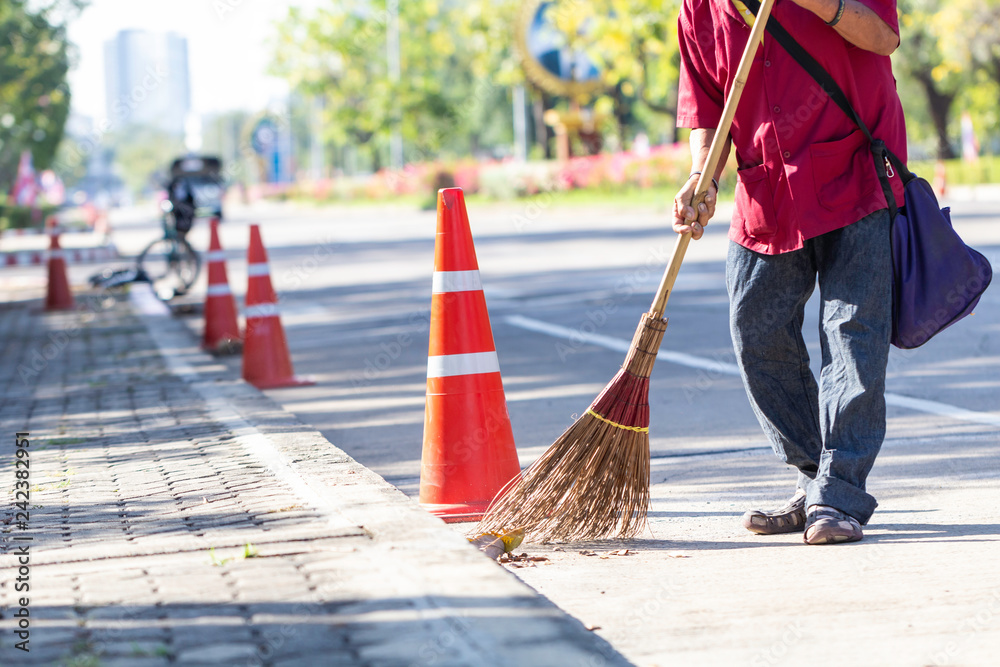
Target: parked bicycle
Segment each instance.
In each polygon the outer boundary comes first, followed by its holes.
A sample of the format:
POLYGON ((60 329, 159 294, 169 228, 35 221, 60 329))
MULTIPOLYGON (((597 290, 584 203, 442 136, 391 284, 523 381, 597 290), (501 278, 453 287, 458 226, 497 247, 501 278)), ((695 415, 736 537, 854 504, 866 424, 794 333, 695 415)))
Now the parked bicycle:
POLYGON ((188 292, 200 274, 201 264, 200 256, 192 247, 186 238, 187 229, 178 226, 174 208, 169 200, 164 200, 162 222, 163 236, 147 245, 137 258, 137 267, 153 285, 156 294, 178 296, 188 292))
POLYGON ((187 293, 198 278, 201 268, 201 258, 187 240, 186 236, 198 216, 222 217, 223 181, 221 177, 221 162, 215 157, 188 157, 175 159, 170 168, 170 181, 167 185, 167 199, 161 202, 162 236, 148 244, 139 255, 134 267, 104 271, 91 277, 91 283, 97 286, 114 287, 133 282, 149 282, 164 301, 187 293))

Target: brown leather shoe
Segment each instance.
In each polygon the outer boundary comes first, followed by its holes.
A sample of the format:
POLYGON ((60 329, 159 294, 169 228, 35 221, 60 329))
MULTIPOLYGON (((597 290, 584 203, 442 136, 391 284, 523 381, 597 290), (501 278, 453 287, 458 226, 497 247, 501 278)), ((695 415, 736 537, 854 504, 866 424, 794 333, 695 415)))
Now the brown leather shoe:
POLYGON ((754 533, 767 535, 800 532, 804 529, 806 517, 805 502, 805 492, 800 489, 782 508, 773 511, 749 510, 743 516, 742 521, 745 528, 754 533))

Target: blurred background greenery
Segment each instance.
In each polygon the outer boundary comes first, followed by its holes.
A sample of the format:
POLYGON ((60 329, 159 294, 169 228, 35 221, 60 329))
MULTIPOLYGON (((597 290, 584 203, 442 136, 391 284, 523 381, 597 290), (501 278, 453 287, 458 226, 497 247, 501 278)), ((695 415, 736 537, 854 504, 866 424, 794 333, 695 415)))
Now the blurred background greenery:
MULTIPOLYGON (((111 205, 157 193, 169 160, 189 149, 219 155, 227 166, 225 175, 239 196, 333 200, 408 197, 420 202, 435 187, 456 184, 487 198, 512 198, 552 191, 589 190, 606 196, 648 189, 666 194, 687 174, 689 159, 674 121, 678 71, 676 26, 680 0, 366 0, 289 3, 282 19, 270 25, 265 44, 272 74, 286 82, 288 94, 277 106, 233 109, 200 117, 198 141, 148 124, 123 122, 95 132, 67 132, 73 91, 68 83, 75 52, 66 30, 87 9, 87 0, 5 0, 0 6, 0 192, 12 192, 22 156, 28 151, 36 174, 50 168, 65 186, 67 201, 85 202, 115 192, 111 205), (542 85, 526 65, 524 29, 541 11, 564 45, 583 55, 599 74, 586 91, 542 85), (284 143, 281 168, 272 169, 256 135, 265 120, 284 143), (107 167, 103 185, 93 185, 95 162, 107 167)), ((910 154, 914 170, 928 177, 946 175, 950 185, 1000 182, 1000 110, 1000 0, 898 0, 902 42, 892 59, 907 120, 910 154)), ((224 10, 237 8, 241 0, 214 0, 224 10)))

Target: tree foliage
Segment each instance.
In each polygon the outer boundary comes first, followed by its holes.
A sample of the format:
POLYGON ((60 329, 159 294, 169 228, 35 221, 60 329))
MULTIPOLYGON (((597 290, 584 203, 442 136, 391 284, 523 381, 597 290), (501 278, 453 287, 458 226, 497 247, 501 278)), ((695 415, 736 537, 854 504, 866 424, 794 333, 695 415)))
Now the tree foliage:
POLYGON ((326 140, 337 146, 353 145, 361 147, 374 168, 384 164, 389 135, 397 126, 407 147, 407 160, 424 159, 442 152, 470 153, 499 139, 490 135, 500 113, 509 116, 506 83, 516 78, 507 45, 493 41, 503 30, 496 14, 512 1, 473 0, 460 3, 408 0, 399 3, 400 64, 403 75, 395 82, 388 67, 387 44, 390 17, 384 0, 372 2, 328 3, 312 14, 293 7, 279 29, 273 71, 286 78, 298 93, 323 99, 326 140))
POLYGON ((679 58, 676 31, 676 21, 680 6, 679 0, 597 0, 587 3, 580 3, 575 0, 562 0, 569 5, 585 6, 592 15, 594 41, 589 53, 600 64, 606 84, 611 90, 619 87, 626 96, 634 96, 653 111, 673 116, 676 112, 676 88, 679 71, 679 58))
MULTIPOLYGON (((407 148, 407 161, 481 152, 484 147, 509 144, 511 132, 509 87, 524 80, 513 43, 522 0, 407 0, 399 2, 401 78, 393 82, 387 63, 388 12, 386 0, 330 2, 311 14, 294 8, 280 26, 275 46, 274 72, 286 78, 305 99, 322 98, 326 142, 338 150, 360 152, 371 168, 385 164, 391 131, 398 126, 407 148)), ((912 143, 918 150, 950 156, 956 145, 959 112, 969 111, 980 134, 1000 136, 1000 114, 995 101, 1000 94, 1000 0, 899 0, 902 43, 893 59, 912 143)), ((582 44, 601 70, 606 91, 585 102, 617 123, 606 127, 624 139, 642 130, 660 137, 673 133, 679 61, 675 23, 681 0, 552 0, 550 15, 573 43, 582 44)), ((566 104, 546 95, 546 104, 566 104)))
POLYGON ((942 48, 940 32, 936 19, 941 10, 939 4, 930 0, 906 0, 899 5, 901 10, 900 23, 901 41, 895 60, 896 69, 913 80, 925 98, 932 126, 937 138, 936 155, 941 158, 954 158, 954 152, 948 137, 948 120, 955 100, 965 80, 965 73, 946 57, 942 48))
POLYGON ((954 0, 948 4, 928 0, 904 0, 899 3, 901 35, 900 48, 894 56, 894 66, 898 74, 911 141, 917 148, 934 146, 932 152, 941 158, 954 158, 960 112, 969 112, 978 131, 987 135, 1000 132, 1000 115, 997 110, 996 100, 1000 91, 1000 0, 954 0))
POLYGON ((65 123, 69 113, 71 95, 66 77, 71 63, 71 46, 66 38, 65 21, 80 9, 84 3, 75 0, 51 2, 47 5, 23 0, 4 0, 0 5, 0 190, 5 190, 14 180, 20 155, 25 150, 31 151, 36 169, 46 169, 53 161, 63 136, 65 123))

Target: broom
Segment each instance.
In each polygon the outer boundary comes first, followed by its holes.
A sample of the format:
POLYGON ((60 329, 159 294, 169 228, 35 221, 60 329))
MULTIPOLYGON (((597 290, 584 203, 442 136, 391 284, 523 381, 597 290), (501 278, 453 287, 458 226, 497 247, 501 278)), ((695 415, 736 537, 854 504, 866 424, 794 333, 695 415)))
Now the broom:
MULTIPOLYGON (((622 538, 632 537, 645 527, 649 500, 649 377, 668 322, 663 315, 690 239, 689 233, 680 235, 648 313, 643 314, 621 369, 585 412, 522 475, 513 479, 500 491, 477 527, 477 533, 523 529, 538 541, 567 541, 593 539, 615 534, 622 538)), ((719 161, 758 44, 761 40, 774 0, 764 0, 755 21, 698 183, 693 201, 694 208, 703 201, 719 161)))

